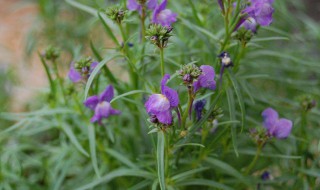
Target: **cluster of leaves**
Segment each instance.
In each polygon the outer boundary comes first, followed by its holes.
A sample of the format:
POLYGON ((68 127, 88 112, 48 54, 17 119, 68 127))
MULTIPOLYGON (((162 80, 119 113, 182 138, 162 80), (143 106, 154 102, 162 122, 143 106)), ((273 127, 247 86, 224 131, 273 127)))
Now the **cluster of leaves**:
MULTIPOLYGON (((126 30, 121 30, 123 43, 119 43, 117 26, 103 14, 87 4, 72 0, 66 0, 69 4, 92 15, 88 19, 98 20, 117 47, 107 51, 104 44, 98 47, 91 43, 92 53, 99 62, 84 86, 73 84, 57 72, 54 66, 60 62, 45 63, 48 75, 53 73, 51 84, 55 90, 48 96, 39 110, 25 113, 1 113, 0 117, 16 123, 9 127, 1 127, 0 138, 1 162, 0 187, 5 189, 159 189, 158 187, 170 189, 241 189, 271 186, 276 189, 288 189, 319 188, 319 135, 319 109, 308 109, 312 105, 312 100, 319 100, 319 76, 320 67, 316 60, 320 58, 312 50, 320 30, 320 26, 304 16, 296 17, 288 10, 287 5, 295 6, 299 11, 299 5, 286 1, 275 1, 276 12, 274 26, 259 29, 258 35, 253 37, 244 49, 234 36, 227 45, 220 41, 226 36, 221 16, 216 1, 206 1, 196 4, 191 1, 170 1, 172 7, 179 15, 179 20, 176 24, 170 42, 166 48, 164 61, 166 71, 174 74, 169 84, 178 88, 181 82, 176 71, 184 65, 195 62, 212 65, 219 69, 217 58, 223 45, 227 48, 235 65, 234 69, 229 69, 224 78, 222 90, 199 95, 198 99, 208 98, 206 112, 201 120, 190 126, 186 134, 167 133, 171 138, 160 132, 147 135, 149 128, 148 118, 143 103, 148 93, 157 92, 160 78, 158 53, 153 44, 145 43, 141 45, 139 37, 139 13, 129 13, 122 23, 126 30), (294 121, 293 131, 289 138, 283 141, 272 141, 265 146, 250 175, 244 171, 249 165, 255 154, 256 146, 249 137, 250 128, 262 126, 261 110, 269 106, 274 107, 284 116, 294 121), (113 84, 118 94, 110 103, 123 113, 118 117, 111 117, 104 121, 103 126, 95 126, 89 122, 92 113, 81 104, 88 95, 98 94, 109 84, 113 84), (114 65, 118 65, 122 72, 130 77, 129 81, 119 78, 114 65), (218 120, 218 125, 208 121, 213 112, 218 120), (267 180, 259 178, 267 170, 272 177, 267 180), (301 46, 301 42, 305 42, 306 48, 291 48, 301 46), (302 27, 296 32, 297 21, 302 27), (313 98, 304 98, 306 94, 313 98), (126 46, 133 42, 133 47, 126 46), (304 27, 308 29, 306 35, 304 27)), ((187 89, 179 87, 179 94, 185 93, 180 102, 187 102, 187 89)))

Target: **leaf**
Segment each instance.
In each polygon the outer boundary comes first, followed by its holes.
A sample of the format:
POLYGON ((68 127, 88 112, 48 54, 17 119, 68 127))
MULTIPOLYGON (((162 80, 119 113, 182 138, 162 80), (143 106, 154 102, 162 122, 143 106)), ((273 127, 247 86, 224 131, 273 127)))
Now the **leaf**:
POLYGON ((85 99, 86 101, 89 91, 89 90, 92 84, 94 79, 101 69, 106 64, 111 61, 119 57, 121 57, 120 53, 115 55, 110 57, 110 56, 105 57, 95 68, 92 73, 91 73, 86 85, 85 90, 85 99))
POLYGON ((110 103, 114 102, 115 100, 120 99, 123 97, 128 96, 134 94, 142 93, 151 94, 151 93, 146 91, 140 90, 132 90, 134 91, 130 91, 126 93, 120 95, 113 98, 110 103))
POLYGON ((216 169, 218 169, 222 172, 230 175, 233 176, 238 179, 242 182, 248 185, 250 184, 248 182, 241 173, 234 168, 228 164, 217 159, 211 158, 206 158, 206 161, 210 164, 216 169))
POLYGON ((234 75, 230 69, 228 69, 228 75, 231 81, 235 91, 237 97, 241 112, 242 119, 241 132, 242 132, 246 122, 246 112, 244 102, 241 91, 240 90, 239 84, 238 83, 234 75))
POLYGON ((94 126, 90 124, 89 126, 88 124, 88 131, 89 141, 90 151, 90 155, 93 167, 95 172, 99 179, 100 177, 100 175, 97 162, 96 151, 96 144, 95 133, 94 126))
POLYGON ((99 62, 102 61, 103 58, 101 56, 98 51, 95 47, 92 41, 90 39, 90 46, 93 53, 99 62))
MULTIPOLYGON (((260 153, 260 157, 265 157, 276 158, 291 159, 302 159, 302 156, 297 156, 283 155, 279 154, 265 153, 260 153)), ((256 151, 248 150, 239 150, 240 155, 241 154, 250 155, 255 155, 256 153, 256 151)))
POLYGON ((164 158, 165 140, 165 135, 163 131, 161 131, 158 133, 157 148, 157 159, 158 177, 161 190, 165 190, 166 189, 165 176, 165 162, 164 158))
POLYGON ((174 146, 178 148, 178 147, 187 146, 198 146, 204 148, 205 146, 201 144, 197 143, 187 143, 183 144, 181 144, 174 146))
POLYGON ((116 37, 113 33, 113 32, 106 21, 105 20, 101 15, 100 11, 98 14, 98 16, 105 30, 108 35, 119 48, 120 46, 120 44, 116 37))
POLYGON ((129 188, 128 190, 133 190, 146 189, 147 186, 151 185, 152 182, 149 180, 145 180, 143 181, 142 181, 139 183, 129 188))
MULTIPOLYGON (((231 88, 228 88, 226 92, 227 94, 228 103, 230 116, 230 120, 235 120, 235 115, 236 113, 235 108, 235 104, 233 92, 231 88)), ((238 158, 239 156, 237 148, 237 132, 236 125, 234 122, 231 126, 231 130, 232 142, 234 150, 235 153, 238 158)))
POLYGON ((118 177, 127 176, 141 177, 147 179, 153 179, 154 177, 154 175, 152 173, 141 170, 136 169, 132 169, 121 168, 119 169, 113 171, 109 172, 108 173, 108 174, 88 184, 78 188, 75 189, 78 190, 85 190, 90 189, 100 184, 104 184, 107 183, 113 179, 118 177))
POLYGON ((97 10, 96 10, 93 8, 82 4, 74 0, 66 0, 67 3, 75 7, 88 13, 94 16, 97 16, 97 10))
POLYGON ((68 137, 72 143, 77 149, 80 152, 86 156, 89 157, 89 155, 81 145, 77 139, 76 135, 74 134, 72 130, 71 130, 69 125, 63 124, 65 125, 61 125, 61 127, 68 137))
POLYGON ((318 169, 308 169, 298 168, 297 170, 305 174, 313 177, 320 178, 320 170, 318 169))
POLYGON ((177 182, 178 182, 185 179, 185 178, 189 178, 188 177, 193 175, 194 174, 210 169, 207 167, 200 167, 202 168, 198 168, 190 170, 189 171, 183 172, 171 177, 171 180, 177 182))
POLYGON ((131 168, 138 168, 138 166, 136 165, 128 159, 125 156, 110 148, 109 148, 105 150, 109 155, 115 158, 119 161, 131 168))
POLYGON ((223 184, 216 182, 212 180, 202 179, 189 179, 187 180, 176 184, 176 186, 204 186, 213 187, 219 189, 228 190, 232 190, 234 189, 223 184))
POLYGON ((266 37, 264 38, 256 38, 252 39, 252 42, 257 42, 272 41, 278 41, 282 40, 287 41, 291 40, 287 37, 266 37))

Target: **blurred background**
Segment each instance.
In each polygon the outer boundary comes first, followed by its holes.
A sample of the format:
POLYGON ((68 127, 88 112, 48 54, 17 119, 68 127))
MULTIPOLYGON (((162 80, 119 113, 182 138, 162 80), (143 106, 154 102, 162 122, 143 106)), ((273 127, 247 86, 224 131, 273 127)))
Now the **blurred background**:
MULTIPOLYGON (((103 35, 99 35, 100 25, 87 14, 72 7, 62 0, 0 0, 0 89, 2 93, 0 95, 0 112, 5 111, 15 112, 26 111, 30 105, 30 100, 42 91, 47 84, 43 68, 37 55, 37 53, 49 45, 54 45, 62 49, 64 59, 66 68, 71 60, 70 56, 81 52, 85 52, 87 48, 83 45, 92 40, 99 42, 103 35), (94 40, 90 37, 94 35, 94 40)), ((273 25, 293 34, 297 38, 290 38, 297 43, 295 49, 299 49, 303 52, 307 51, 317 57, 320 45, 320 1, 316 0, 286 0, 286 7, 289 13, 280 13, 276 9, 276 15, 282 15, 294 18, 288 18, 284 17, 280 20, 275 19, 273 25)), ((102 0, 89 1, 93 7, 98 7, 108 1, 102 0)), ((108 39, 104 39, 104 43, 108 43, 108 39)))

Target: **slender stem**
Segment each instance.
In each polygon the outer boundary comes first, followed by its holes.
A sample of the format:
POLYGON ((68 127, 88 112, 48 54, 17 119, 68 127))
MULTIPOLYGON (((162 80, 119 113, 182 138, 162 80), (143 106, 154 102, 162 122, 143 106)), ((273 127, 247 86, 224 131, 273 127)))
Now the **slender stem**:
POLYGON ((188 103, 187 107, 184 112, 182 118, 182 125, 184 128, 185 130, 186 128, 186 120, 191 110, 189 109, 192 109, 193 97, 193 88, 191 87, 192 88, 188 88, 188 103))
POLYGON ((142 8, 141 18, 140 16, 141 24, 141 40, 143 44, 145 41, 145 22, 146 14, 145 10, 146 12, 146 8, 144 5, 142 8))
POLYGON ((165 73, 164 64, 164 49, 162 48, 160 48, 160 62, 161 70, 161 74, 163 77, 165 73))
POLYGON ((44 59, 40 54, 41 53, 38 53, 41 60, 41 62, 45 69, 47 76, 47 77, 49 81, 51 93, 52 93, 53 97, 55 97, 56 93, 56 89, 51 75, 50 72, 48 65, 47 65, 45 60, 44 59))
POLYGON ((64 102, 65 104, 67 103, 66 99, 66 95, 63 85, 63 80, 60 75, 59 72, 58 68, 57 63, 56 61, 52 61, 53 65, 54 65, 54 69, 59 85, 60 86, 63 97, 64 102))
POLYGON ((249 166, 246 168, 245 173, 245 174, 249 174, 252 169, 255 165, 260 155, 262 149, 262 145, 259 145, 257 149, 257 151, 254 158, 253 159, 249 166))

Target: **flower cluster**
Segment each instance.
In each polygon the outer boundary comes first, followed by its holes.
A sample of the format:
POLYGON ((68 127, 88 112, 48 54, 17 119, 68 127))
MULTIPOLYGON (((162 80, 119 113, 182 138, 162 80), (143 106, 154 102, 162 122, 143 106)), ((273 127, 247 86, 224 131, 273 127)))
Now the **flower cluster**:
POLYGON ((89 57, 80 60, 76 62, 72 62, 70 65, 70 69, 68 75, 70 80, 75 83, 80 81, 83 80, 87 80, 94 69, 98 64, 99 63, 94 61, 89 57))
POLYGON ((109 18, 115 22, 119 24, 121 23, 124 18, 124 17, 126 13, 126 11, 124 11, 121 7, 115 6, 117 7, 111 7, 106 10, 105 13, 108 17, 109 18))
POLYGON ((162 49, 163 48, 167 47, 167 44, 169 39, 172 35, 171 33, 173 29, 172 27, 165 27, 161 25, 153 24, 147 29, 146 34, 146 39, 147 39, 153 44, 157 46, 162 49))

